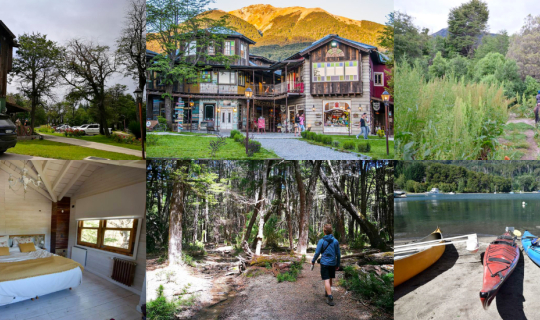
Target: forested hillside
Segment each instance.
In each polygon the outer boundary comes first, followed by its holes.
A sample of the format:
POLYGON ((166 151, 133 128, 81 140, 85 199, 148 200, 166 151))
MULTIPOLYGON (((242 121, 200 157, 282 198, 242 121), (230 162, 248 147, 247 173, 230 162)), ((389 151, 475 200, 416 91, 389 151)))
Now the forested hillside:
POLYGON ((413 161, 403 161, 396 164, 396 188, 418 193, 429 191, 432 188, 438 188, 443 192, 473 193, 523 191, 528 192, 536 190, 540 187, 540 164, 534 161, 413 161))

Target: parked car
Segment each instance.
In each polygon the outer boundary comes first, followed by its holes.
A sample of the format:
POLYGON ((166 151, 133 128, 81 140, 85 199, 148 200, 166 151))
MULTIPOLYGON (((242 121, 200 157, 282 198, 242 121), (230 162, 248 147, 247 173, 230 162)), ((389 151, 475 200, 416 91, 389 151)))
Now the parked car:
MULTIPOLYGON (((82 129, 78 129, 84 131, 86 135, 96 135, 100 134, 100 125, 98 124, 91 124, 86 127, 87 128, 82 129)), ((108 128, 110 134, 111 132, 112 134, 112 128, 108 128)))
POLYGON ((16 146, 17 141, 17 137, 16 126, 10 119, 7 115, 0 114, 0 155, 7 151, 7 149, 11 148, 16 146))
POLYGON ((73 130, 79 130, 83 131, 91 124, 82 124, 84 125, 72 127, 73 130))
POLYGON ((68 125, 66 124, 62 124, 64 125, 61 125, 55 128, 56 131, 59 132, 64 132, 66 130, 72 128, 68 125))

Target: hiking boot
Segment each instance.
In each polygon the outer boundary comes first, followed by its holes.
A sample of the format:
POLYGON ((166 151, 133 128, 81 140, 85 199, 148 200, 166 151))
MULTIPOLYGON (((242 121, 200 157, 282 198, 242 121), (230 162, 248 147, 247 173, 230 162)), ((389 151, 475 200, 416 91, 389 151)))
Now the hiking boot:
POLYGON ((335 304, 333 300, 333 295, 332 297, 331 295, 327 297, 327 302, 330 306, 334 306, 335 304))

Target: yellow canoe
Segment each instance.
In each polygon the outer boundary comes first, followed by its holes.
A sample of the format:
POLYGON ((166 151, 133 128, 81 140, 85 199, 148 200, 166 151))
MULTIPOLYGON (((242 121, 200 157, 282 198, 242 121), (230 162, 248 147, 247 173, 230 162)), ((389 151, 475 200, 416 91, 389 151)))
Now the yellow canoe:
MULTIPOLYGON (((442 245, 443 246, 437 246, 431 247, 418 251, 414 251, 401 257, 399 255, 395 256, 394 267, 394 287, 395 287, 408 280, 426 269, 437 261, 443 254, 446 246, 442 245)), ((441 231, 437 226, 436 230, 426 237, 417 242, 440 240, 444 239, 441 231)))

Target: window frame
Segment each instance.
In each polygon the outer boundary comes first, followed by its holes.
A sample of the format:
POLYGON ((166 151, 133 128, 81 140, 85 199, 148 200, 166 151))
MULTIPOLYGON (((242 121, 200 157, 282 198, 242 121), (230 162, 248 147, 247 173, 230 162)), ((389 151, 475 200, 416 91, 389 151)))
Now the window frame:
POLYGON ((323 83, 328 82, 332 83, 341 82, 357 82, 361 81, 361 76, 359 68, 360 62, 356 60, 346 60, 342 61, 317 61, 311 62, 310 67, 312 71, 312 77, 311 81, 314 83, 323 83), (346 69, 351 67, 346 65, 349 63, 355 63, 356 74, 348 74, 346 69), (333 76, 336 77, 343 77, 343 80, 328 80, 325 78, 333 76), (328 66, 328 64, 343 64, 343 66, 328 66), (317 69, 324 69, 324 75, 320 74, 317 69), (354 77, 356 76, 357 80, 346 79, 348 77, 354 77), (321 80, 316 79, 320 76, 321 80), (320 67, 317 65, 323 65, 320 67), (338 71, 339 73, 335 72, 338 71))
POLYGON ((223 53, 225 56, 231 56, 235 55, 235 40, 225 40, 224 42, 224 46, 223 53), (227 52, 228 49, 228 54, 227 52), (231 44, 232 42, 232 46, 231 44))
POLYGON ((374 72, 373 79, 374 86, 380 87, 384 87, 384 72, 374 72), (377 76, 377 75, 381 75, 381 82, 379 85, 376 80, 377 76))
POLYGON ((197 41, 195 40, 191 41, 186 43, 185 53, 185 56, 191 56, 196 55, 197 49, 197 41))
POLYGON ((245 86, 245 75, 243 71, 238 71, 237 80, 238 86, 246 87, 245 86))
POLYGON ((207 54, 210 55, 215 55, 215 47, 213 42, 210 42, 209 46, 208 47, 207 54))
POLYGON ((232 70, 230 70, 220 71, 222 70, 218 71, 219 76, 218 77, 218 85, 238 85, 237 82, 238 81, 237 72, 232 70), (221 80, 224 79, 221 74, 228 74, 228 81, 233 81, 225 83, 221 80), (232 79, 231 80, 231 75, 234 75, 232 79))
POLYGON ((140 218, 134 217, 116 217, 114 218, 86 219, 77 221, 77 234, 76 245, 95 249, 96 250, 105 251, 131 257, 136 257, 137 242, 140 235, 140 218), (127 249, 104 245, 104 239, 105 233, 110 230, 113 231, 131 231, 127 249), (107 221, 112 220, 118 220, 121 219, 133 219, 133 224, 131 228, 125 228, 107 227, 107 221), (82 241, 82 231, 86 229, 97 230, 97 243, 95 244, 82 241), (90 220, 99 221, 98 227, 83 227, 84 222, 90 220))

